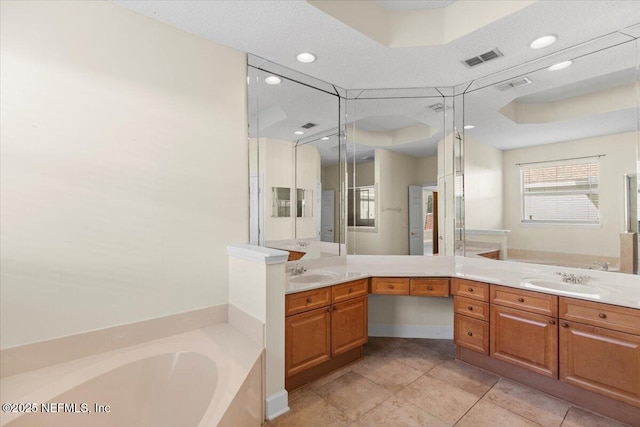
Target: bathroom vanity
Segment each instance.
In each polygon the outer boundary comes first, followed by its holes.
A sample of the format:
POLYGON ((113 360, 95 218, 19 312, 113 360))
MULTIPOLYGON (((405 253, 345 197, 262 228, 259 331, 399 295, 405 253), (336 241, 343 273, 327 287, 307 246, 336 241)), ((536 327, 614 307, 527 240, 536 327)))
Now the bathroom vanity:
POLYGON ((640 289, 635 285, 618 288, 600 280, 619 276, 598 276, 583 284, 566 283, 554 274, 553 267, 536 266, 537 270, 515 263, 508 264, 491 261, 464 261, 464 267, 452 260, 451 268, 432 273, 417 271, 416 266, 391 266, 358 265, 356 256, 349 264, 304 272, 299 279, 291 278, 286 297, 286 386, 291 390, 361 357, 361 346, 367 342, 367 294, 445 298, 452 296, 454 317, 453 334, 459 359, 631 424, 640 420, 640 289), (363 276, 356 280, 343 281, 358 274, 363 276), (302 285, 307 277, 310 283, 302 285))

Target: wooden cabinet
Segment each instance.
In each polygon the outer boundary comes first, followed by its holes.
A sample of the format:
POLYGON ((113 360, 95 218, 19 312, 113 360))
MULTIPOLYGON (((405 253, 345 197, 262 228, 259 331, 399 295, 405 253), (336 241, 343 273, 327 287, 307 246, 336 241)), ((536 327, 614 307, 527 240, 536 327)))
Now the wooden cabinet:
POLYGON ((434 296, 447 297, 450 295, 450 282, 448 278, 410 278, 409 294, 413 296, 425 296, 436 297, 434 296))
POLYGON ((285 321, 285 371, 287 376, 291 376, 331 359, 331 311, 329 307, 326 307, 287 317, 285 321))
POLYGON ((375 277, 371 279, 371 293, 374 294, 399 295, 410 295, 410 279, 407 277, 400 278, 386 277, 375 277))
POLYGON ((285 300, 285 376, 291 377, 305 372, 312 368, 331 361, 335 357, 362 346, 368 339, 368 308, 367 304, 368 282, 366 278, 333 286, 286 295, 285 300))
POLYGON ((558 378, 558 296, 522 290, 502 286, 490 285, 491 318, 490 323, 490 356, 494 358, 552 378, 558 378))
POLYGON ((556 318, 498 305, 491 305, 490 338, 490 353, 492 357, 552 378, 558 378, 558 327, 556 318))
POLYGON ((489 303, 455 295, 454 300, 454 313, 466 316, 487 322, 489 321, 490 317, 489 303))
POLYGON ((368 341, 368 320, 367 297, 363 296, 339 303, 333 305, 331 316, 331 328, 332 340, 331 351, 332 355, 338 355, 363 345, 368 341))
POLYGON ((454 278, 452 281, 452 293, 455 295, 483 301, 489 301, 489 284, 469 280, 465 279, 454 278))
POLYGON ((489 339, 490 335, 489 324, 489 285, 485 283, 477 282, 465 279, 454 278, 452 282, 451 290, 454 295, 454 341, 456 345, 487 355, 489 354, 489 339))
POLYGON ((456 314, 454 317, 454 341, 456 345, 484 354, 488 354, 489 346, 489 324, 488 322, 475 319, 465 316, 456 314))
POLYGON ((561 297, 560 302, 560 380, 567 383, 640 407, 640 314, 639 310, 561 297))

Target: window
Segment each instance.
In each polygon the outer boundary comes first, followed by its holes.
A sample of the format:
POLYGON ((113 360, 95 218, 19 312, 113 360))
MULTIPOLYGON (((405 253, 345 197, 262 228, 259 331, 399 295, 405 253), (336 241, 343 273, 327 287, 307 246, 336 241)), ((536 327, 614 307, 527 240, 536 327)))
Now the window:
POLYGON ((348 192, 348 226, 365 227, 375 227, 376 197, 375 186, 368 186, 364 187, 349 188, 348 192))
POLYGON ((597 160, 592 159, 586 160, 582 159, 581 163, 565 161, 521 165, 522 201, 522 223, 594 224, 599 224, 599 195, 598 191, 599 167, 597 160))

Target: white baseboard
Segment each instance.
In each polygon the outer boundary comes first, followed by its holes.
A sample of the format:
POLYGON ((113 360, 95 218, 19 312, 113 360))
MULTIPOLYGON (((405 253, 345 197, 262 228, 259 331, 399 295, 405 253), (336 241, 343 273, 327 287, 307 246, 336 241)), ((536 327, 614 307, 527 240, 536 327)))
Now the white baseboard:
POLYGON ((370 324, 368 330, 369 336, 378 337, 418 338, 443 339, 453 339, 453 326, 412 325, 384 324, 370 324))
POLYGON ((267 397, 266 400, 265 415, 267 420, 272 420, 285 413, 289 411, 288 400, 288 392, 284 389, 267 397))

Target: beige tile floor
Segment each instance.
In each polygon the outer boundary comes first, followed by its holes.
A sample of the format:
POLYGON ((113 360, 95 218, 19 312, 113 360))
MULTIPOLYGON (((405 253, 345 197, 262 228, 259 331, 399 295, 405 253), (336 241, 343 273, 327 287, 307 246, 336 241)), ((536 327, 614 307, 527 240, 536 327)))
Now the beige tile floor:
POLYGON ((572 405, 564 401, 459 361, 455 360, 455 348, 451 340, 381 338, 370 337, 361 360, 317 380, 289 394, 290 412, 274 420, 264 423, 262 427, 301 426, 308 427, 347 426, 360 427, 389 426, 397 427, 402 426, 518 427, 522 426, 569 427, 622 427, 622 424, 572 405))

